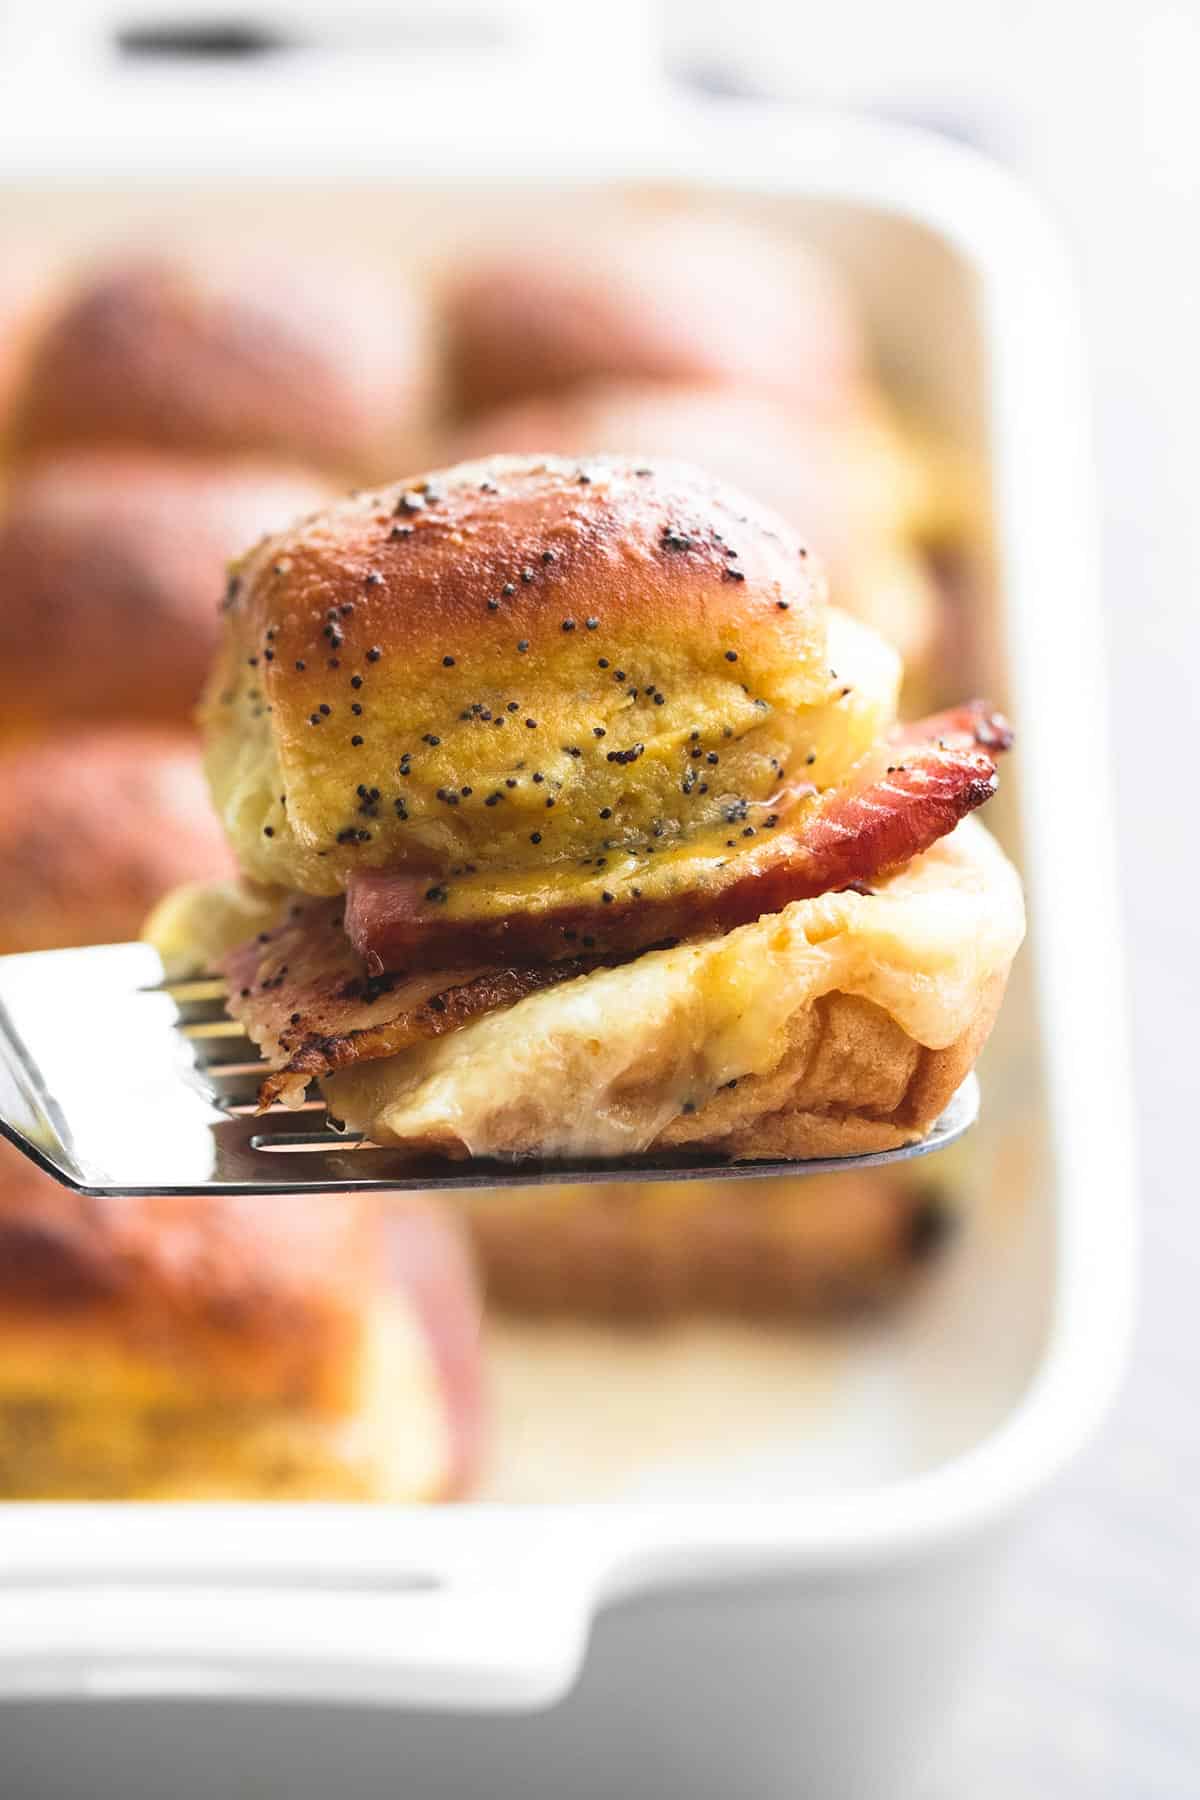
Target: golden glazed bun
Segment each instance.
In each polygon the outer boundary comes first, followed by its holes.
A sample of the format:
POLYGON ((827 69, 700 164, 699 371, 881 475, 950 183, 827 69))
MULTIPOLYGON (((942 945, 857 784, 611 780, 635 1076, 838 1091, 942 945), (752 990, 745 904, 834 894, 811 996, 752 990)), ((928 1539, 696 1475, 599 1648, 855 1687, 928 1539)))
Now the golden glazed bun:
POLYGON ((677 214, 629 220, 617 232, 538 235, 535 241, 488 252, 458 270, 447 285, 444 301, 452 399, 458 413, 478 411, 604 377, 731 383, 767 389, 822 415, 836 415, 853 395, 867 361, 862 336, 847 296, 831 266, 801 247, 732 220, 677 214))
POLYGON ((658 1146, 697 1149, 739 1159, 836 1156, 890 1149, 925 1135, 977 1058, 995 1017, 1025 923, 1017 874, 980 824, 970 819, 866 894, 848 889, 793 903, 723 936, 689 941, 565 982, 437 1038, 324 1078, 321 1085, 335 1116, 379 1142, 452 1156, 621 1156, 658 1146))
POLYGON ((347 478, 376 476, 406 462, 424 403, 426 352, 416 302, 402 287, 342 262, 239 262, 150 254, 115 262, 92 273, 50 326, 29 371, 18 425, 16 450, 24 456, 70 445, 131 444, 165 450, 220 454, 263 453, 326 468, 347 478))
POLYGON ((171 886, 228 872, 229 853, 211 809, 196 746, 187 734, 131 726, 100 730, 69 730, 46 742, 31 742, 0 751, 0 855, 5 873, 0 888, 0 953, 130 940, 138 934, 149 907, 171 886))
POLYGON ((823 582, 797 533, 767 510, 689 467, 615 457, 575 460, 524 456, 459 467, 349 500, 256 548, 231 577, 222 650, 203 707, 213 796, 244 871, 256 880, 316 894, 337 892, 355 868, 541 867, 592 852, 606 837, 629 843, 719 823, 731 804, 769 802, 792 776, 829 786, 886 728, 893 714, 899 665, 881 640, 826 610, 823 582), (696 732, 711 746, 701 782, 687 776, 696 732))
POLYGON ((450 459, 475 459, 498 453, 588 456, 618 445, 650 458, 687 458, 761 500, 806 536, 828 571, 831 598, 882 632, 900 653, 907 675, 927 662, 937 642, 940 601, 921 551, 944 527, 938 470, 880 402, 866 397, 836 420, 820 419, 747 387, 605 382, 514 405, 470 420, 449 440, 450 459))
POLYGON ((16 474, 0 517, 0 731, 12 732, 41 722, 85 717, 185 719, 196 703, 218 641, 220 603, 229 559, 269 529, 277 529, 329 499, 330 489, 319 478, 288 467, 246 459, 225 464, 132 451, 74 451, 16 474))

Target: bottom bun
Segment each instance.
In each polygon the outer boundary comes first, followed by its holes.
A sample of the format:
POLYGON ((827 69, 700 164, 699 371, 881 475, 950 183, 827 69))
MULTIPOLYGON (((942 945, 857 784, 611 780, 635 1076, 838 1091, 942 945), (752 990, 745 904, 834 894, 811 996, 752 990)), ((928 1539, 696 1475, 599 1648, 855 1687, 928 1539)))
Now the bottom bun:
POLYGON ((847 1155, 896 1147, 926 1134, 971 1066, 991 1029, 1024 925, 1020 885, 1012 868, 981 825, 969 821, 870 893, 846 891, 799 902, 721 937, 687 942, 543 991, 441 1038, 325 1078, 323 1089, 335 1115, 376 1142, 449 1156, 551 1157, 632 1156, 654 1147, 688 1147, 738 1159, 847 1155))
POLYGON ((655 1148, 702 1148, 736 1160, 828 1158, 890 1149, 928 1134, 975 1063, 995 1021, 1007 982, 1007 968, 986 982, 967 1028, 946 1048, 929 1050, 878 1005, 850 994, 836 992, 798 1011, 791 1022, 787 1052, 770 1075, 749 1077, 734 1090, 719 1093, 701 1112, 677 1118, 654 1140, 655 1148))

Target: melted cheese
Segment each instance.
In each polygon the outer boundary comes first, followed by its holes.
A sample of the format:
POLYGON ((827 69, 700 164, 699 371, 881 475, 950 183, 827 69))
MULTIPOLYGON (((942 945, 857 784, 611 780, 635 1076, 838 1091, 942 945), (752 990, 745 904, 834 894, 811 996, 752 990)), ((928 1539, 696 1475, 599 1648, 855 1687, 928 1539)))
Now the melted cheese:
POLYGON ((848 891, 799 902, 722 937, 686 943, 565 984, 484 1018, 445 1038, 330 1077, 323 1084, 333 1112, 381 1143, 462 1145, 475 1156, 501 1153, 511 1141, 513 1121, 550 1156, 629 1155, 646 1147, 687 1101, 699 1106, 732 1079, 767 1073, 781 1062, 794 1014, 836 990, 873 1001, 928 1049, 945 1048, 966 1030, 992 977, 1007 968, 1024 932, 1023 906, 1016 874, 982 827, 971 819, 867 897, 848 891))

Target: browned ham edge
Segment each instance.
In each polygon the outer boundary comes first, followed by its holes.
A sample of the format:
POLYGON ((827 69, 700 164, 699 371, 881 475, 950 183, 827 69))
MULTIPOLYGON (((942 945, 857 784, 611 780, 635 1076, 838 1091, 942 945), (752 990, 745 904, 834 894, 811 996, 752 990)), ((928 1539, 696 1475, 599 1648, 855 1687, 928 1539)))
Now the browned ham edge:
POLYGON ((229 986, 228 1010, 245 1028, 268 1062, 280 1064, 260 1089, 260 1105, 299 1103, 310 1080, 359 1061, 387 1057, 417 1042, 453 1031, 481 1014, 510 1006, 537 990, 565 981, 596 966, 596 958, 529 968, 444 968, 432 973, 395 973, 371 978, 344 933, 341 900, 297 902, 285 923, 228 953, 220 966, 229 986))
POLYGON ((996 791, 995 755, 1012 743, 1007 723, 980 701, 905 727, 863 762, 855 779, 800 805, 772 834, 720 861, 706 860, 696 886, 665 880, 655 867, 640 868, 634 880, 615 881, 606 901, 598 894, 495 914, 456 913, 444 906, 444 891, 424 876, 365 870, 350 877, 344 928, 370 969, 391 969, 412 962, 544 963, 575 955, 579 943, 595 953, 629 952, 703 932, 728 931, 797 900, 879 879, 928 848, 996 791))

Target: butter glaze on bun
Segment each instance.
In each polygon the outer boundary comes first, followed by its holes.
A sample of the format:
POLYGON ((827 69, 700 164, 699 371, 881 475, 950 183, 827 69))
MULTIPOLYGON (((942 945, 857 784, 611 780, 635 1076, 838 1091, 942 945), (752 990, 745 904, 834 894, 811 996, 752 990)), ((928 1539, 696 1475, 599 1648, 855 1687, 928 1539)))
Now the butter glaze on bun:
POLYGON ((326 501, 331 491, 319 478, 288 467, 248 460, 224 464, 138 452, 72 452, 17 473, 0 516, 0 689, 6 730, 66 717, 185 719, 199 697, 219 636, 219 609, 229 559, 268 529, 276 529, 326 501))
POLYGON ((18 420, 16 450, 26 456, 73 445, 122 444, 213 454, 264 453, 329 469, 347 478, 372 477, 406 462, 423 405, 426 357, 417 304, 403 287, 342 263, 207 260, 179 255, 140 255, 98 268, 48 327, 30 369, 18 420))
POLYGON ((444 301, 452 396, 460 414, 606 377, 744 384, 776 392, 820 414, 835 415, 854 395, 867 363, 863 339, 847 295, 831 266, 802 247, 747 224, 696 215, 678 214, 632 220, 617 233, 539 235, 535 245, 486 253, 459 269, 447 284, 444 301))
POLYGON ((0 953, 125 941, 137 936, 149 907, 170 887, 227 873, 231 862, 205 788, 198 752, 190 736, 165 730, 118 727, 62 732, 51 742, 32 742, 0 751, 0 852, 5 874, 0 889, 0 953))
POLYGON ((230 580, 225 641, 203 708, 214 797, 245 873, 258 880, 316 894, 338 892, 353 870, 377 866, 445 874, 458 867, 534 868, 595 852, 604 842, 671 838, 721 821, 730 807, 767 803, 792 775, 829 783, 887 727, 898 681, 895 658, 879 641, 839 620, 839 660, 832 665, 823 578, 793 529, 739 493, 685 466, 607 457, 587 461, 525 456, 467 465, 354 498, 257 547, 230 580), (690 770, 698 740, 706 744, 704 769, 690 770))

